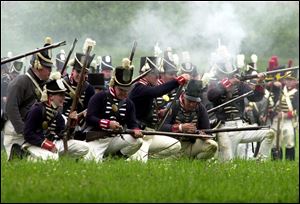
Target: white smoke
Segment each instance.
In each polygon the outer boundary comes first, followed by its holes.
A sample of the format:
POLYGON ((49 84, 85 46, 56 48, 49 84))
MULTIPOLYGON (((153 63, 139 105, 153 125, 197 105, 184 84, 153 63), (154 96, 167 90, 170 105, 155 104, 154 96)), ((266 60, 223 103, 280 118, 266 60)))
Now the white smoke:
POLYGON ((210 53, 215 51, 218 47, 218 39, 220 39, 222 45, 226 46, 233 57, 240 52, 240 46, 242 41, 246 34, 239 19, 230 3, 221 4, 220 6, 214 5, 208 2, 188 2, 182 4, 181 10, 186 14, 184 19, 180 19, 174 23, 172 16, 166 17, 164 13, 160 13, 153 9, 145 7, 136 14, 135 19, 129 27, 141 44, 146 46, 144 48, 149 50, 148 55, 154 55, 152 48, 158 41, 163 51, 169 46, 178 52, 179 56, 182 56, 181 52, 185 51, 189 51, 191 55, 191 61, 198 66, 198 70, 202 72, 208 68, 208 62, 210 57, 210 53), (199 65, 201 64, 205 64, 200 69, 199 65))

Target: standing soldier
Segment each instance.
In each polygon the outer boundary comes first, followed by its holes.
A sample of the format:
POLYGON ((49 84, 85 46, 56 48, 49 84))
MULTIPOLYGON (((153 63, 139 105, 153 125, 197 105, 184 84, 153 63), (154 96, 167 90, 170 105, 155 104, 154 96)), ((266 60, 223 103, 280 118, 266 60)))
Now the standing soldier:
MULTIPOLYGON (((66 57, 65 52, 64 50, 60 50, 60 54, 59 52, 56 56, 56 68, 58 72, 61 72, 65 63, 66 57)), ((64 73, 60 73, 63 75, 61 76, 65 76, 67 72, 65 71, 68 69, 65 69, 64 73)))
MULTIPOLYGON (((229 61, 221 61, 216 64, 217 76, 217 81, 210 83, 207 94, 208 98, 213 104, 215 107, 227 101, 237 97, 250 91, 250 90, 254 90, 254 94, 247 97, 250 101, 260 101, 264 95, 264 88, 260 84, 264 77, 264 74, 258 74, 259 79, 254 87, 251 86, 241 81, 234 76, 237 70, 232 65, 229 61)), ((219 149, 219 156, 222 161, 227 161, 235 158, 237 153, 237 147, 239 143, 247 143, 256 141, 262 141, 259 152, 259 159, 264 159, 269 157, 272 143, 275 135, 275 131, 271 130, 244 131, 238 132, 229 132, 217 133, 219 149)), ((235 128, 249 126, 243 119, 244 117, 244 109, 245 107, 244 100, 240 100, 228 104, 217 110, 216 111, 216 116, 221 122, 220 128, 225 127, 235 128)))
POLYGON ((285 144, 285 156, 286 160, 295 160, 295 143, 296 131, 295 131, 298 127, 299 103, 299 92, 297 87, 299 82, 298 82, 296 77, 298 72, 294 71, 287 76, 283 78, 283 82, 282 95, 277 102, 276 108, 275 112, 278 114, 274 117, 274 122, 272 127, 276 129, 279 127, 279 138, 279 142, 280 150, 285 144))
MULTIPOLYGON (((41 99, 41 103, 35 103, 27 114, 25 120, 24 135, 26 143, 22 147, 30 153, 29 159, 36 160, 40 159, 45 160, 52 159, 57 160, 60 154, 64 153, 64 147, 62 139, 62 132, 65 128, 65 123, 60 111, 58 109, 63 106, 65 92, 66 90, 61 79, 54 79, 56 80, 51 80, 44 85, 41 99)), ((83 141, 73 140, 68 140, 68 154, 75 157, 82 157, 89 152, 89 147, 87 143, 83 141)))
MULTIPOLYGON (((33 55, 30 63, 32 67, 29 68, 26 74, 17 76, 8 86, 8 91, 6 111, 8 119, 4 127, 4 145, 9 159, 10 156, 11 148, 14 143, 21 145, 24 143, 24 138, 23 134, 24 128, 24 120, 27 113, 32 105, 37 101, 39 101, 42 93, 42 86, 45 81, 49 79, 50 74, 52 70, 53 63, 51 60, 51 50, 44 50, 33 55)), ((44 46, 50 45, 51 41, 50 37, 45 39, 46 42, 44 46)))
POLYGON ((130 63, 129 58, 124 58, 121 66, 116 67, 108 90, 97 93, 90 100, 87 113, 87 121, 88 129, 95 131, 107 130, 118 131, 126 127, 134 130, 134 135, 124 134, 115 134, 111 133, 110 137, 105 137, 88 142, 90 146, 90 152, 86 159, 92 159, 97 162, 101 162, 104 156, 119 154, 128 156, 128 157, 135 153, 140 147, 142 143, 142 139, 137 139, 143 136, 138 126, 135 115, 135 108, 133 103, 128 97, 127 99, 128 92, 131 87, 133 72, 133 67, 130 63))
MULTIPOLYGON (((190 77, 186 74, 182 75, 164 84, 157 86, 157 82, 159 74, 157 67, 158 63, 157 57, 142 57, 141 59, 140 74, 150 69, 152 69, 146 76, 138 81, 130 92, 129 97, 133 102, 135 106, 137 119, 142 129, 147 128, 148 130, 152 129, 153 130, 157 124, 153 120, 153 115, 156 110, 154 106, 153 100, 158 97, 168 93, 173 89, 177 88, 180 85, 184 85, 190 77)), ((179 141, 171 137, 165 136, 156 135, 152 136, 145 136, 143 139, 143 145, 139 150, 134 156, 141 158, 145 163, 148 159, 148 153, 155 157, 166 157, 170 156, 179 151, 181 147, 179 141)))
MULTIPOLYGON (((204 106, 201 102, 200 94, 201 96, 202 83, 198 80, 190 80, 184 93, 182 93, 180 97, 172 108, 171 115, 168 116, 162 128, 163 131, 189 133, 196 133, 197 130, 206 129, 210 128, 209 120, 206 108, 204 106)), ((214 156, 217 150, 218 145, 214 140, 210 139, 198 139, 184 138, 180 140, 181 144, 181 153, 189 157, 200 159, 208 159, 214 156)))
POLYGON ((101 65, 100 64, 101 71, 104 75, 105 84, 105 88, 108 89, 109 87, 109 83, 111 79, 112 73, 113 71, 112 60, 111 56, 102 56, 101 65))

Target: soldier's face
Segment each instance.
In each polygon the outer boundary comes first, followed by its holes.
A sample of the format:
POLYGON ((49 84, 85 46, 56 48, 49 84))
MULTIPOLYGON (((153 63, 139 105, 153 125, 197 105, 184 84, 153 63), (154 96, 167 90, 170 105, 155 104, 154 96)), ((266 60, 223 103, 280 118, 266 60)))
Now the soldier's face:
POLYGON ((192 101, 185 98, 184 99, 184 109, 187 111, 195 111, 198 105, 198 102, 192 101))
POLYGON ((122 100, 128 97, 128 94, 129 90, 122 89, 117 86, 115 86, 114 89, 115 89, 116 97, 120 100, 122 100))
POLYGON ((104 78, 106 79, 110 79, 112 74, 112 70, 103 70, 100 72, 104 74, 104 78))
MULTIPOLYGON (((73 69, 73 71, 72 76, 75 82, 78 83, 80 81, 81 73, 82 72, 79 72, 75 69, 73 69)), ((85 77, 87 77, 87 74, 85 74, 85 77)))
POLYGON ((49 96, 51 101, 55 104, 56 107, 63 107, 64 99, 65 99, 65 95, 64 93, 60 93, 60 94, 51 95, 49 96))
POLYGON ((174 73, 165 73, 164 76, 164 81, 167 82, 172 80, 176 78, 177 75, 175 71, 174 73))
POLYGON ((39 75, 40 79, 45 81, 49 79, 51 71, 52 71, 52 68, 46 67, 41 68, 43 69, 38 70, 39 75))

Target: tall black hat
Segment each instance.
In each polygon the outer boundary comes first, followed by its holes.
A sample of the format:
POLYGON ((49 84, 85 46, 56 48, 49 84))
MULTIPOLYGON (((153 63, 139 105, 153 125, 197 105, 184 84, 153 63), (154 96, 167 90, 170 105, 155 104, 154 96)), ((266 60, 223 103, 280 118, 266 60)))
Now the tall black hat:
POLYGON ((159 70, 157 69, 160 65, 160 61, 158 57, 152 56, 148 56, 150 57, 141 57, 140 62, 140 73, 144 73, 146 71, 150 69, 151 69, 153 70, 149 73, 153 73, 158 74, 159 72, 159 70))
MULTIPOLYGON (((43 68, 40 65, 40 64, 48 68, 52 68, 53 64, 52 60, 51 62, 52 57, 52 53, 51 49, 46 49, 48 50, 44 50, 37 53, 33 54, 31 61, 30 59, 30 64, 34 67, 39 69, 43 68)), ((52 39, 48 37, 46 39, 45 37, 45 42, 44 47, 48 46, 48 45, 52 44, 52 39)))
POLYGON ((88 82, 95 88, 101 89, 105 89, 105 87, 104 74, 102 73, 89 73, 88 76, 88 82))
POLYGON ((113 70, 112 61, 112 60, 111 56, 102 56, 101 65, 101 70, 113 70))
MULTIPOLYGON (((77 72, 81 72, 81 71, 83 64, 82 64, 84 60, 85 56, 85 54, 81 53, 76 53, 74 61, 69 64, 72 66, 74 66, 74 68, 77 72)), ((87 56, 87 64, 86 68, 88 72, 89 71, 89 67, 95 55, 95 54, 91 56, 87 56)))
POLYGON ((56 94, 60 93, 64 93, 66 90, 66 89, 63 83, 62 79, 59 79, 55 80, 51 80, 48 82, 46 84, 47 93, 56 94))
POLYGON ((201 97, 202 85, 202 81, 198 80, 191 79, 193 80, 190 80, 185 91, 185 92, 184 96, 189 100, 197 102, 200 102, 201 100, 200 95, 201 97))
POLYGON ((163 59, 163 73, 177 73, 178 71, 178 70, 174 62, 171 61, 164 58, 163 59))
POLYGON ((130 65, 130 61, 128 58, 124 58, 122 61, 122 66, 119 66, 115 68, 112 79, 111 78, 110 86, 114 86, 116 85, 123 88, 128 90, 131 87, 132 83, 133 71, 133 67, 134 66, 130 65))

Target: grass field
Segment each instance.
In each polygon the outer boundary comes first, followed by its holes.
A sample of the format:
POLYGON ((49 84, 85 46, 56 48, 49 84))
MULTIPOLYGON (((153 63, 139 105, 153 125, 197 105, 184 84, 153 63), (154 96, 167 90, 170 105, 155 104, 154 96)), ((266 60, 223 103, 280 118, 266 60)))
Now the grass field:
POLYGON ((7 162, 5 154, 1 153, 1 202, 118 202, 299 202, 299 157, 295 162, 279 161, 270 161, 262 163, 254 161, 245 161, 237 160, 230 163, 208 162, 187 159, 171 160, 149 160, 147 164, 136 162, 127 162, 121 159, 110 159, 100 164, 91 163, 65 158, 57 162, 50 161, 38 163, 29 163, 25 161, 19 161, 7 162))

